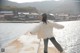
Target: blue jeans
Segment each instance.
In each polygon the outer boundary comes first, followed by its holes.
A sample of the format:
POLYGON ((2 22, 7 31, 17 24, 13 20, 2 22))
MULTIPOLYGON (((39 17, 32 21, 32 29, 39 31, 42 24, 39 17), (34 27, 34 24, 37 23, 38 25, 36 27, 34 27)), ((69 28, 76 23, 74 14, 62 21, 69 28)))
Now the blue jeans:
POLYGON ((54 37, 45 39, 44 40, 44 53, 48 53, 48 41, 50 38, 50 40, 59 51, 62 52, 63 50, 63 49, 60 44, 56 41, 54 37))

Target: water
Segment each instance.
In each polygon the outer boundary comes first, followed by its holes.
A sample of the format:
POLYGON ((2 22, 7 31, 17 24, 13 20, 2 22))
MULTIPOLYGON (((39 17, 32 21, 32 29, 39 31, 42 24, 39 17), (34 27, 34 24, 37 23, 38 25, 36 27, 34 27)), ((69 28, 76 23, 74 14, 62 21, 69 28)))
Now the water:
MULTIPOLYGON (((60 30, 54 29, 53 33, 54 32, 55 33, 55 37, 57 40, 62 46, 67 53, 79 53, 80 51, 80 21, 68 21, 66 22, 57 22, 60 24, 64 25, 65 28, 60 30)), ((12 40, 17 38, 24 34, 26 32, 30 30, 38 24, 39 23, 0 23, 0 47, 5 47, 6 44, 12 40)))
POLYGON ((79 39, 80 41, 80 35, 79 37, 80 33, 79 34, 80 30, 80 21, 72 21, 68 22, 65 22, 61 23, 66 27, 64 29, 59 31, 59 29, 57 33, 55 30, 56 34, 56 37, 58 40, 62 45, 63 47, 64 45, 64 49, 67 51, 69 52, 67 53, 79 53, 80 51, 79 47, 80 49, 80 44, 79 39))

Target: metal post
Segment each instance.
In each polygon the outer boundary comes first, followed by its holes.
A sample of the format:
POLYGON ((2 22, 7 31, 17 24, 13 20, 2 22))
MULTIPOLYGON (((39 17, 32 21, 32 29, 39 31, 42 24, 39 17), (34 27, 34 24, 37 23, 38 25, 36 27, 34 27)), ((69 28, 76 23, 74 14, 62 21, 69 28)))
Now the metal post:
POLYGON ((1 53, 5 53, 5 49, 0 42, 0 51, 1 53))

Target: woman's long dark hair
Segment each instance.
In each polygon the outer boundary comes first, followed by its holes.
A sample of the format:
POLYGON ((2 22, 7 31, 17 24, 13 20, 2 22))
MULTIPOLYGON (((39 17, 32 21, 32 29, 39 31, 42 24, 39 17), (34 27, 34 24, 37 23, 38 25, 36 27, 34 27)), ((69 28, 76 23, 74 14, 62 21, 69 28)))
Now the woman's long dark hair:
POLYGON ((46 23, 47 25, 47 14, 45 13, 43 14, 42 15, 42 22, 46 23))

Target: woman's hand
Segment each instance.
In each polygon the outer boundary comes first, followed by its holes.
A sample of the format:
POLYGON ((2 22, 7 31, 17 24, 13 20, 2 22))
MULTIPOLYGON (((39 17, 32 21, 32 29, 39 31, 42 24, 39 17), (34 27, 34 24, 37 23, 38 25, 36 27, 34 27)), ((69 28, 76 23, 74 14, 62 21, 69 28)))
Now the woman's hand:
POLYGON ((32 32, 28 32, 31 34, 32 34, 32 32))
POLYGON ((29 32, 26 32, 25 35, 31 35, 33 33, 29 32))

